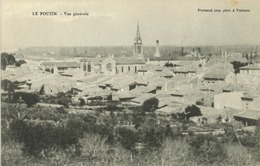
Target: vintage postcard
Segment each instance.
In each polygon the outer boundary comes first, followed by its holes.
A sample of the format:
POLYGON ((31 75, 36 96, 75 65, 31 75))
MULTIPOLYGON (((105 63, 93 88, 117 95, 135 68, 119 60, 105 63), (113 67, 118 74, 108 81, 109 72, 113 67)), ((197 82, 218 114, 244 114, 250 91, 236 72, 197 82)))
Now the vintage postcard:
POLYGON ((159 165, 168 166, 191 165, 232 165, 236 166, 251 165, 260 165, 260 0, 94 0, 1 0, 1 41, 0 45, 1 55, 1 165, 94 165, 98 166, 109 165, 125 166, 129 165, 159 165))

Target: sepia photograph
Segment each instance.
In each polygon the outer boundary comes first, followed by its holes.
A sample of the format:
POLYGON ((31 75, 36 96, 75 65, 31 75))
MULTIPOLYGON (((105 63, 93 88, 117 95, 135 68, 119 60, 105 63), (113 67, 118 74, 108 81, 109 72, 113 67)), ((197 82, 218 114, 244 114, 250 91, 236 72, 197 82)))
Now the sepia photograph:
POLYGON ((168 166, 260 166, 260 0, 98 0, 1 0, 1 39, 0 43, 1 57, 1 166, 7 166, 168 166))

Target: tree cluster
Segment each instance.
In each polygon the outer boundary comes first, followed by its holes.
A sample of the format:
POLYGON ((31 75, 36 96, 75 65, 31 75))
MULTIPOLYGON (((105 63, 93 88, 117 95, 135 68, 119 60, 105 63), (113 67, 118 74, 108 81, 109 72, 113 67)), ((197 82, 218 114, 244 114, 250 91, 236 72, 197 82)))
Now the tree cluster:
POLYGON ((170 62, 166 62, 164 66, 167 67, 174 67, 174 64, 170 62))
POLYGON ((235 74, 240 73, 240 67, 246 66, 248 64, 246 63, 242 63, 238 61, 234 61, 230 63, 233 65, 234 72, 235 74))
POLYGON ((14 65, 16 62, 15 57, 11 54, 5 53, 1 53, 1 70, 5 70, 7 65, 14 65))

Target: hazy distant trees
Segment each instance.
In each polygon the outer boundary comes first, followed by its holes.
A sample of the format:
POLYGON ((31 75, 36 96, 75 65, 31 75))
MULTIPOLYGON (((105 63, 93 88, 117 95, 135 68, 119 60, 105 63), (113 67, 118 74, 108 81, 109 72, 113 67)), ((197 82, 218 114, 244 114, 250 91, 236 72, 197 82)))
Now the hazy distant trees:
POLYGON ((167 64, 166 62, 164 66, 167 67, 174 67, 174 64, 173 64, 169 62, 167 62, 167 64))
POLYGON ((45 69, 46 72, 50 72, 51 70, 48 68, 45 69))

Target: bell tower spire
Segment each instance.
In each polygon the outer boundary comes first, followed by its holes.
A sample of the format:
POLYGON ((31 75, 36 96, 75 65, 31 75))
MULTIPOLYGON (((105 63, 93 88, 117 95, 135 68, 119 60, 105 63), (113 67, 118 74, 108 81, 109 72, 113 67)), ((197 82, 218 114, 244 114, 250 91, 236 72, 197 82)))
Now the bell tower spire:
POLYGON ((134 55, 138 58, 143 59, 143 52, 142 41, 140 33, 139 22, 137 22, 137 27, 136 36, 134 42, 134 55))
POLYGON ((141 41, 142 40, 141 37, 140 33, 139 22, 137 22, 137 29, 136 36, 135 40, 140 40, 141 41))

